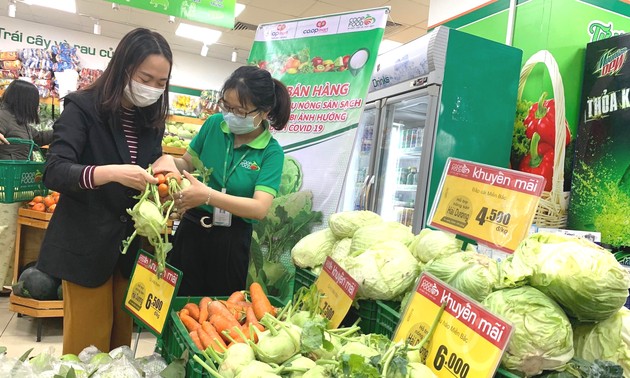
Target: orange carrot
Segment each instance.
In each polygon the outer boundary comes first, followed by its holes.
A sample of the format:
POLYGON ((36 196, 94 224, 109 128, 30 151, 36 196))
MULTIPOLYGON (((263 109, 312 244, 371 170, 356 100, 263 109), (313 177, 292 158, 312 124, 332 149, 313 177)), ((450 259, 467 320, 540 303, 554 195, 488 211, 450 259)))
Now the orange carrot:
POLYGON ((199 350, 205 350, 205 348, 204 348, 197 331, 191 331, 189 334, 192 340, 199 350))
POLYGON ((199 305, 199 320, 198 318, 199 323, 203 324, 208 318, 208 304, 212 301, 210 297, 204 297, 200 300, 199 305))
POLYGON ((233 293, 232 293, 227 300, 229 302, 236 302, 245 301, 245 296, 243 291, 237 291, 233 293))
POLYGON ((194 331, 200 327, 202 326, 190 316, 185 314, 180 314, 179 318, 189 332, 194 331))
POLYGON ((233 317, 239 321, 239 323, 245 318, 245 314, 246 308, 239 305, 235 303, 225 301, 221 301, 221 302, 229 311, 233 316, 233 317))
POLYGON ((265 313, 269 313, 275 317, 276 315, 276 309, 271 304, 268 297, 263 290, 261 285, 257 282, 253 282, 250 286, 250 293, 252 305, 255 314, 258 320, 259 320, 263 317, 265 313))
POLYGON ((264 326, 258 322, 258 320, 256 316, 252 307, 248 307, 246 311, 246 322, 244 326, 245 327, 247 328, 247 333, 245 334, 249 334, 249 324, 251 324, 256 328, 261 331, 264 331, 264 326))
POLYGON ((218 333, 222 333, 224 330, 229 329, 235 326, 240 327, 240 324, 234 318, 230 316, 226 316, 219 314, 214 314, 210 316, 209 323, 215 328, 218 333))
POLYGON ((210 317, 215 314, 223 315, 223 316, 234 319, 236 318, 234 313, 227 308, 221 301, 213 301, 208 304, 208 311, 209 317, 210 317))
POLYGON ((212 341, 211 346, 215 351, 219 352, 223 352, 226 347, 225 343, 221 336, 216 330, 208 321, 207 321, 202 324, 202 328, 205 333, 209 335, 209 336, 212 341))
POLYGON ((179 314, 182 315, 180 314, 190 315, 190 311, 189 313, 188 309, 182 309, 183 310, 180 310, 179 314))
POLYGON ((197 304, 190 302, 191 303, 187 303, 184 307, 184 309, 186 309, 189 311, 190 315, 194 320, 198 322, 200 313, 199 307, 197 304))
POLYGON ((251 302, 243 301, 239 301, 237 302, 233 302, 233 303, 246 309, 247 308, 252 306, 252 304, 251 302))

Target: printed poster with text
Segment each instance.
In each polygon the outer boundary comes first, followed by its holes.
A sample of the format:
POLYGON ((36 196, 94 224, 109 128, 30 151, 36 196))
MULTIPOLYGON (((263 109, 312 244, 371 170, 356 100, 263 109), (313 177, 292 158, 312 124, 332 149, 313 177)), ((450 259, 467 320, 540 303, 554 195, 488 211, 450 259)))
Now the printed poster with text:
POLYGON ((269 294, 286 301, 292 299, 294 268, 291 257, 291 249, 305 235, 327 225, 327 218, 337 210, 344 178, 349 164, 352 149, 389 12, 388 7, 259 25, 249 58, 249 63, 267 70, 289 88, 292 104, 290 120, 282 131, 270 130, 285 150, 285 161, 280 189, 268 216, 254 227, 248 282, 256 281, 265 286, 269 294))

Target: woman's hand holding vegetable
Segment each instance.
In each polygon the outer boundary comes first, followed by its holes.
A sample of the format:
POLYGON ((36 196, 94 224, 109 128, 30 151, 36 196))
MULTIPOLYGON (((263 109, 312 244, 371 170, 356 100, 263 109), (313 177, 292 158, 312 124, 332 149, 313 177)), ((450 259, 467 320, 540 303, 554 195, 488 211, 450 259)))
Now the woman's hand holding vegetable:
POLYGON ((137 165, 129 164, 122 165, 109 165, 96 167, 94 171, 94 185, 99 186, 111 182, 116 182, 128 187, 141 191, 145 189, 147 183, 157 184, 158 179, 149 174, 145 169, 137 165))
POLYGON ((183 172, 185 178, 190 182, 190 185, 179 192, 174 194, 175 204, 179 212, 183 213, 187 210, 204 204, 209 204, 208 201, 216 191, 201 182, 187 171, 183 172))

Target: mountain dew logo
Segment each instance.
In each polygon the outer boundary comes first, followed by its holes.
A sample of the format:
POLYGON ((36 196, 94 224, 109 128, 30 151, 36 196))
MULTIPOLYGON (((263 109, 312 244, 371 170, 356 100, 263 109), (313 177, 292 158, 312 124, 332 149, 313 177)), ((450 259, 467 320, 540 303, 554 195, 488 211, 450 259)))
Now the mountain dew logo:
POLYGON ((600 58, 595 68, 595 73, 599 73, 599 77, 610 76, 614 75, 620 71, 623 67, 626 61, 628 49, 624 47, 620 49, 612 49, 605 52, 600 58))
POLYGON ((245 160, 243 160, 240 164, 241 167, 249 170, 256 171, 260 170, 260 166, 256 162, 245 160))

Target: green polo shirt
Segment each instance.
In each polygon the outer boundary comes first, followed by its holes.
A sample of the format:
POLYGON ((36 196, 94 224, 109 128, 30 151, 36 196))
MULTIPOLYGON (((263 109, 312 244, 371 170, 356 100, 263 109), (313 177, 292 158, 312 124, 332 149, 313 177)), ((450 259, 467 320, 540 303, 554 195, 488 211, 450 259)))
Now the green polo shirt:
MULTIPOLYGON (((223 115, 219 113, 208 118, 204 123, 199 132, 192 140, 187 150, 191 156, 195 169, 200 164, 213 170, 208 183, 213 189, 221 191, 225 186, 227 194, 253 199, 254 191, 263 191, 276 196, 280 184, 284 158, 284 153, 282 148, 267 129, 255 139, 247 144, 234 149, 234 135, 230 132, 227 124, 223 119, 223 115)), ((202 205, 201 208, 212 213, 214 207, 202 205)), ((245 219, 248 223, 255 223, 255 220, 245 219)))

